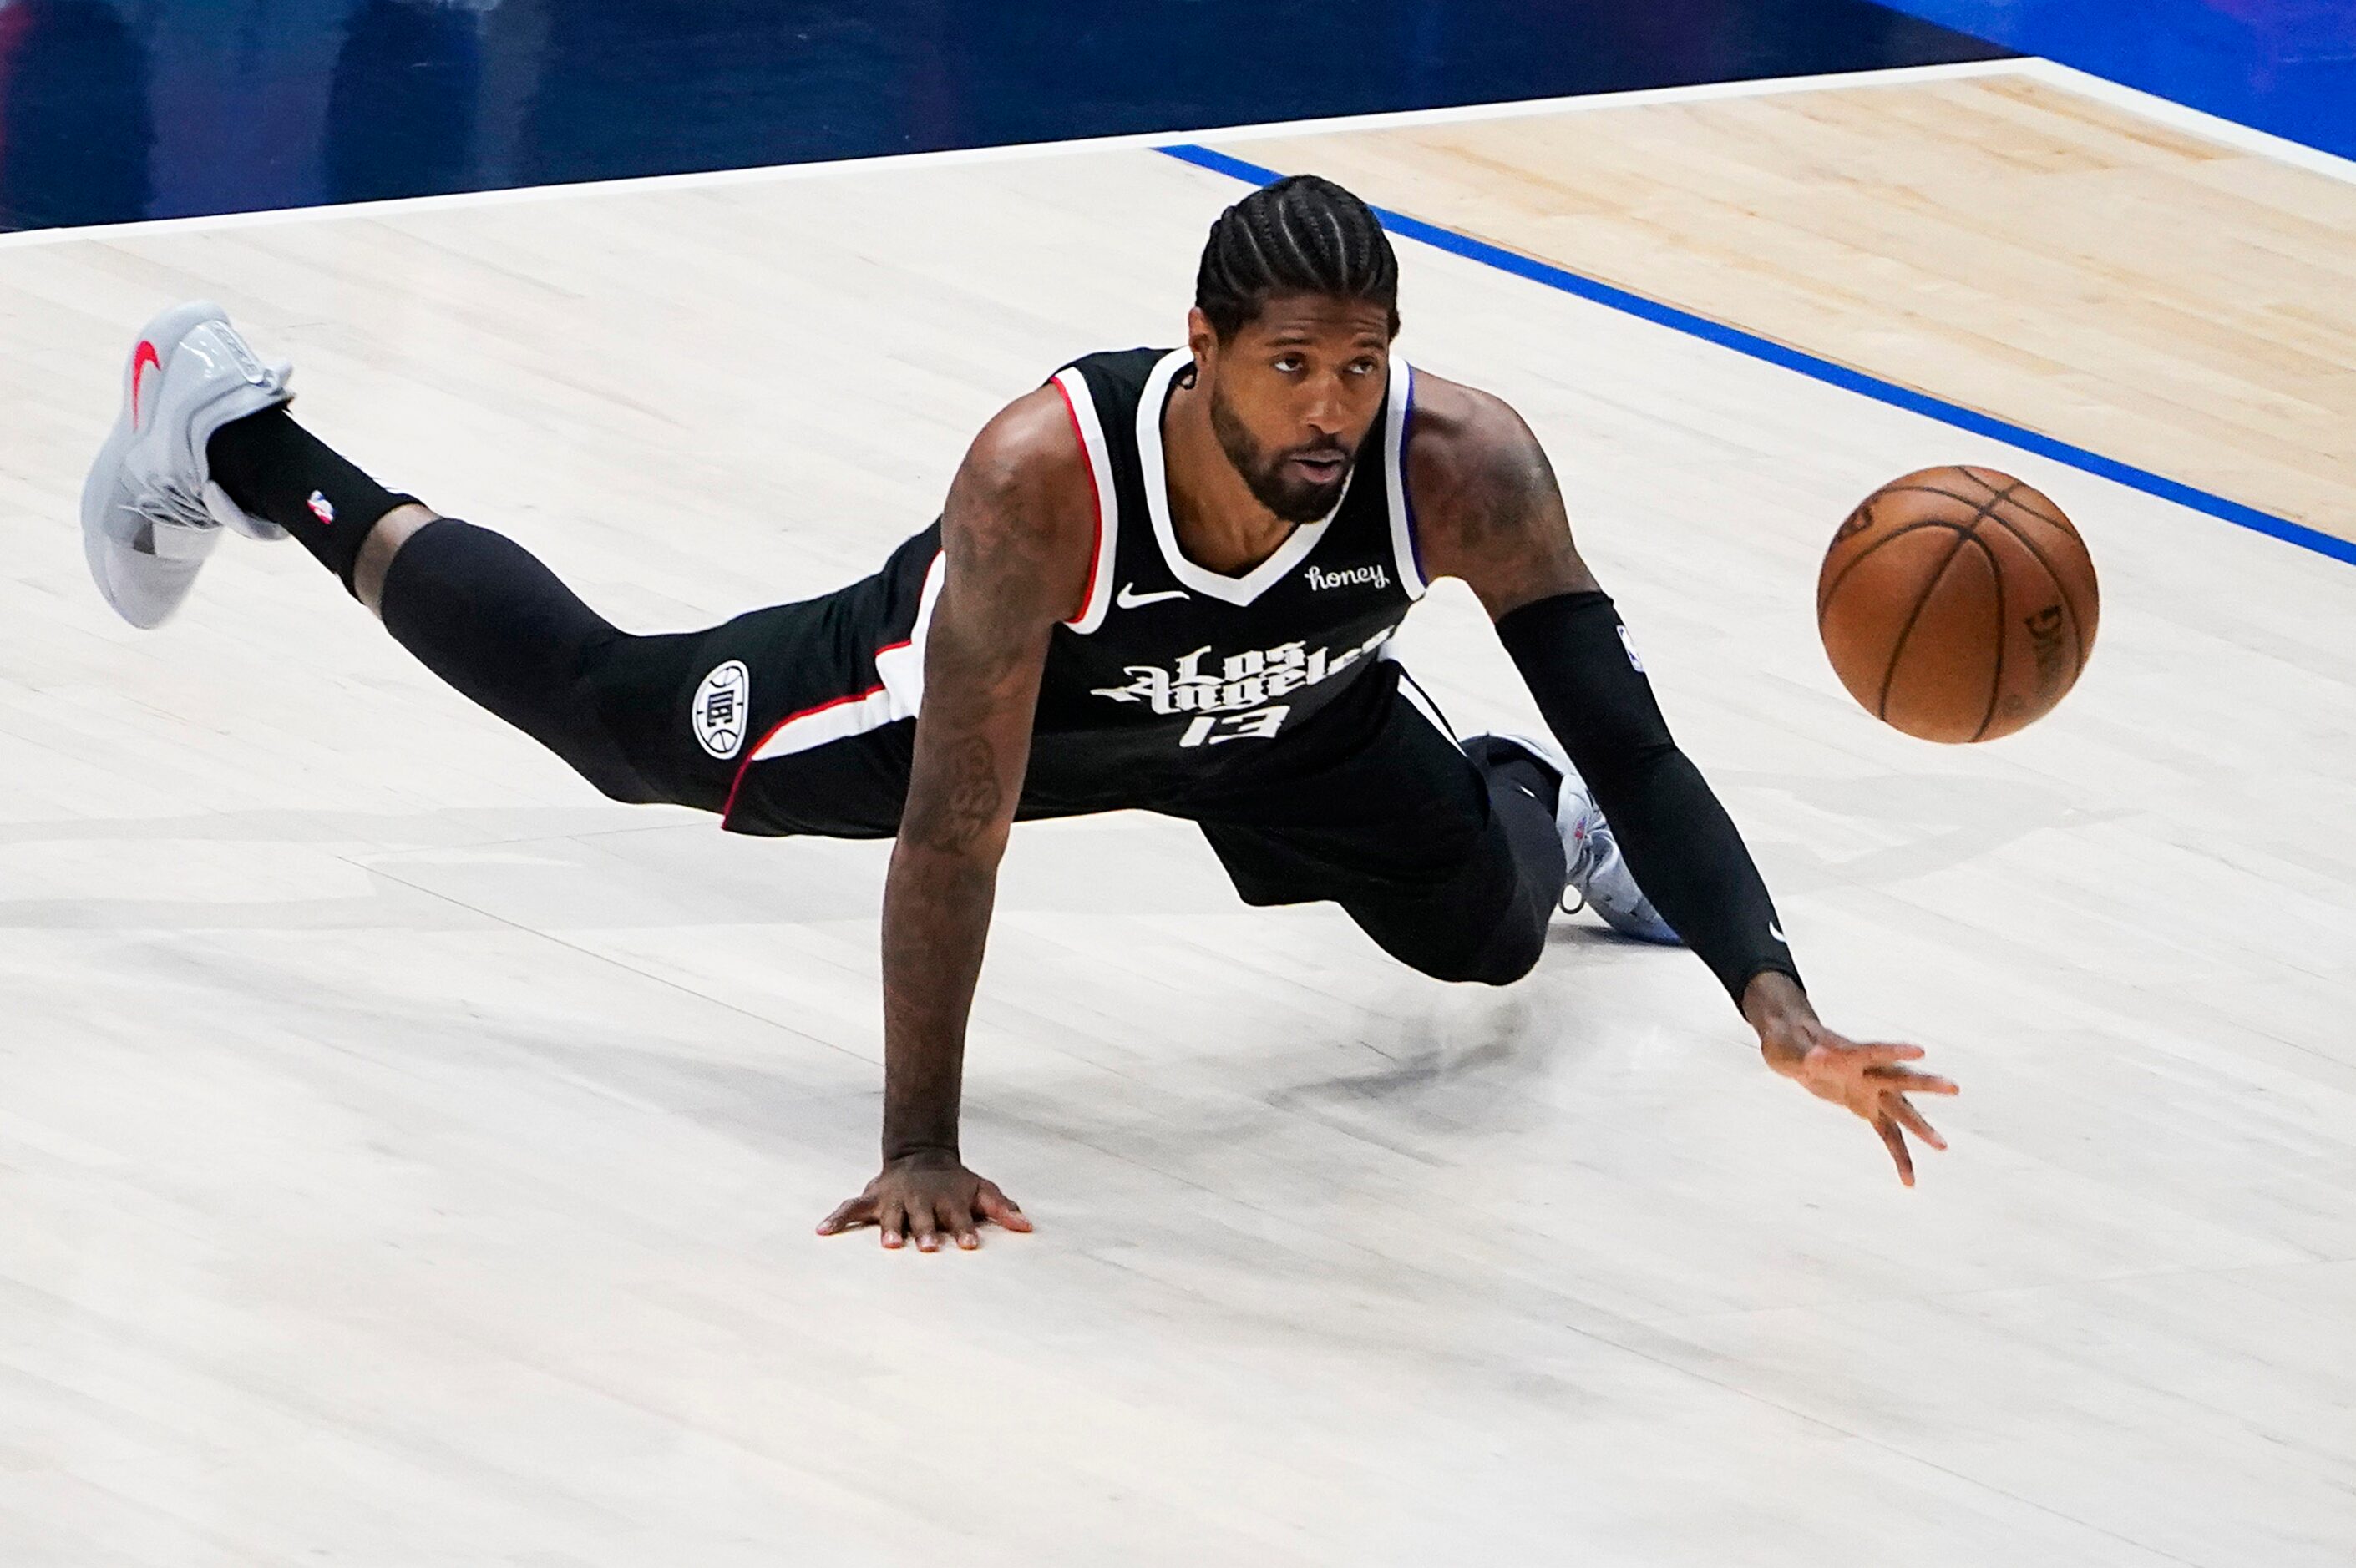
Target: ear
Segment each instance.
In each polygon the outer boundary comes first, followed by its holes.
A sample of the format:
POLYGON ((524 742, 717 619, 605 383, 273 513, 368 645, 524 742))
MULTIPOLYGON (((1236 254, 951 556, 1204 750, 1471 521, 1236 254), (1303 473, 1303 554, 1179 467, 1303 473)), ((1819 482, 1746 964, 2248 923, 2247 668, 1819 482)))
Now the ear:
POLYGON ((1188 347, 1195 362, 1198 379, 1210 369, 1215 362, 1218 347, 1217 336, 1201 308, 1191 308, 1188 316, 1188 347))

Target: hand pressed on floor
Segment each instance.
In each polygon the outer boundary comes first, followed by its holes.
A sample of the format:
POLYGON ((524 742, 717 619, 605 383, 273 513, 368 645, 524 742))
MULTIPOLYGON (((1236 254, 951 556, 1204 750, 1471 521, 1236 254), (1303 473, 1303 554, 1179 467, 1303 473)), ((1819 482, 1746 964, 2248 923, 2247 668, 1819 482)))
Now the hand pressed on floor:
POLYGON ((913 1241, 920 1252, 934 1252, 947 1240, 967 1251, 980 1246, 979 1226, 989 1221, 1011 1232, 1029 1232, 1033 1223, 996 1184, 969 1171, 953 1153, 925 1151, 891 1159, 861 1193, 840 1205, 817 1228, 821 1236, 871 1225, 880 1228, 882 1245, 895 1250, 913 1241))

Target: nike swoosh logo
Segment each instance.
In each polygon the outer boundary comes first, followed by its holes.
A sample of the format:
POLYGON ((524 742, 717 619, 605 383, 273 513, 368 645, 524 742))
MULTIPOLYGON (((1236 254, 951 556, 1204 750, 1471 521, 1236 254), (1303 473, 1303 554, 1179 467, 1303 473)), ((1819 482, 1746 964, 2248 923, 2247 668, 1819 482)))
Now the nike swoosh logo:
POLYGON ((1159 591, 1146 593, 1136 593, 1133 584, 1124 583, 1116 594, 1115 603, 1119 608, 1131 609, 1168 600, 1188 598, 1189 594, 1183 590, 1159 591))
POLYGON ((135 350, 132 374, 131 404, 132 425, 135 430, 139 423, 140 395, 144 372, 152 366, 160 371, 160 358, 153 342, 142 340, 135 350))
POLYGON ((1772 937, 1780 944, 1784 944, 1788 945, 1787 940, 1777 921, 1771 920, 1768 924, 1768 931, 1772 937))

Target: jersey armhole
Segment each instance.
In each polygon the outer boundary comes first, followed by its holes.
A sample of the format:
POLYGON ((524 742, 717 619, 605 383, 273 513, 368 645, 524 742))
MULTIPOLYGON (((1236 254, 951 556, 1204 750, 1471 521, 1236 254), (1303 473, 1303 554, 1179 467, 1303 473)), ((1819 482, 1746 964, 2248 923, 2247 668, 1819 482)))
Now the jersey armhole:
POLYGON ((1387 477, 1386 490, 1396 569, 1410 601, 1421 598, 1428 583, 1423 571, 1408 477, 1407 445, 1412 431, 1414 373, 1407 361, 1395 356, 1390 359, 1391 385, 1385 407, 1387 477))
POLYGON ((1080 635, 1091 634, 1101 626, 1111 602, 1119 508, 1106 441, 1094 400, 1084 376, 1076 366, 1058 372, 1052 379, 1063 400, 1083 452, 1095 511, 1095 535, 1090 573, 1077 613, 1062 624, 1080 635))

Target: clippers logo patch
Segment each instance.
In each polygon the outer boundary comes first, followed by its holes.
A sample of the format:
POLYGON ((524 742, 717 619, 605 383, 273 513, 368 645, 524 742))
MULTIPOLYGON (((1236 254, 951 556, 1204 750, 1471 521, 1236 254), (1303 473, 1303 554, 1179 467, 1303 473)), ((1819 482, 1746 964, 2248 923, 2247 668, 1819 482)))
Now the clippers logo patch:
POLYGON ((743 662, 732 660, 716 667, 702 678, 691 699, 691 718, 697 739, 704 750, 713 757, 725 760, 736 756, 745 740, 749 687, 748 670, 743 662))

